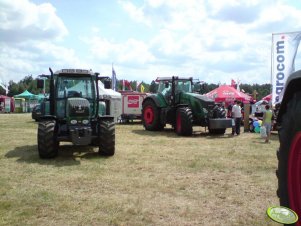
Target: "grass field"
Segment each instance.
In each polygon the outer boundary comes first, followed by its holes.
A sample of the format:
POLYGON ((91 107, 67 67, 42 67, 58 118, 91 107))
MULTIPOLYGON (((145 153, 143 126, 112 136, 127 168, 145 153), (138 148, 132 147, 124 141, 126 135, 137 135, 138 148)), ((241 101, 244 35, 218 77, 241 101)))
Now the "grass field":
POLYGON ((0 154, 0 225, 240 225, 278 225, 266 217, 266 210, 269 206, 280 205, 276 196, 277 184, 275 172, 277 166, 276 151, 279 145, 278 136, 273 134, 271 144, 265 144, 258 134, 243 132, 240 136, 230 137, 230 130, 223 136, 209 136, 202 127, 197 127, 192 137, 179 137, 170 129, 155 133, 144 130, 141 124, 116 125, 116 155, 109 158, 98 157, 97 149, 71 146, 67 144, 61 145, 58 158, 47 160, 39 159, 37 149, 37 124, 31 119, 31 114, 1 114, 0 119, 0 137, 1 141, 0 154))

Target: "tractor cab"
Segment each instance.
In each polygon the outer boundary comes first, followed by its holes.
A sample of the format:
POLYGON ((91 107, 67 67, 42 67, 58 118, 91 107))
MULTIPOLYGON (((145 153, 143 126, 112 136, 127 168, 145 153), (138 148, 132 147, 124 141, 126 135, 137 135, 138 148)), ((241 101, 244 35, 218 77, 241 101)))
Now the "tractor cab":
POLYGON ((76 117, 81 116, 86 116, 87 118, 92 117, 95 113, 95 102, 96 96, 95 83, 91 76, 69 76, 64 74, 58 76, 57 81, 55 92, 56 105, 55 108, 55 115, 59 118, 76 117), (75 109, 74 103, 80 102, 79 109, 75 109))
POLYGON ((184 78, 178 77, 172 76, 174 77, 160 77, 156 79, 156 82, 158 82, 158 88, 157 92, 162 94, 167 102, 167 103, 175 105, 176 104, 180 104, 181 100, 180 95, 181 97, 181 93, 191 93, 192 91, 192 78, 184 78))

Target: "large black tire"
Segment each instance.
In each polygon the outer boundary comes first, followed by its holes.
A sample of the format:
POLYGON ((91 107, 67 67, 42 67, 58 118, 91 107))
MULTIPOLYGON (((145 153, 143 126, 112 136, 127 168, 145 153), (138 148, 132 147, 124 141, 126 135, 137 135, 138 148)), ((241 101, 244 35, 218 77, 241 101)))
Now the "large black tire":
POLYGON ((175 130, 176 128, 176 133, 181 136, 191 136, 193 131, 192 125, 193 127, 193 117, 191 109, 187 107, 180 107, 177 109, 176 116, 176 123, 175 130))
POLYGON ((57 140, 57 134, 55 128, 57 123, 53 120, 49 121, 45 121, 39 122, 38 129, 38 150, 40 158, 46 159, 47 158, 53 158, 57 156, 58 152, 59 143, 57 140))
POLYGON ((162 130, 164 127, 165 126, 161 124, 160 119, 160 112, 161 112, 160 108, 157 107, 153 101, 149 99, 148 101, 147 99, 143 105, 142 112, 142 122, 145 129, 151 131, 155 131, 162 130))
POLYGON ((226 118, 226 112, 224 108, 220 107, 217 105, 215 107, 214 105, 213 112, 213 118, 226 118))
MULTIPOLYGON (((212 117, 215 118, 226 118, 226 113, 225 109, 216 105, 213 109, 212 117)), ((225 133, 226 129, 209 129, 209 132, 210 134, 221 135, 225 133)))
POLYGON ((115 124, 113 120, 102 120, 98 123, 100 124, 100 129, 99 148, 99 154, 105 156, 113 156, 115 153, 115 124))
MULTIPOLYGON (((280 200, 280 204, 283 206, 289 207, 297 213, 300 218, 301 214, 301 146, 301 92, 297 92, 289 102, 287 105, 286 113, 282 116, 281 125, 279 131, 280 148, 277 152, 278 164, 278 169, 276 172, 278 179, 278 189, 277 194, 280 200)), ((301 225, 300 219, 297 225, 301 225)))

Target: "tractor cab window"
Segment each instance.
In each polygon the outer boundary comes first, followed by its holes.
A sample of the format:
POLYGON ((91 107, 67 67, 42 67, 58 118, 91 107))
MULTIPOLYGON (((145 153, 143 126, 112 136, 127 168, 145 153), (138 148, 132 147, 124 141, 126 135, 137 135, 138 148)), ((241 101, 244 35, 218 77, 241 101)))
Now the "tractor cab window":
POLYGON ((158 92, 164 94, 162 95, 166 95, 171 92, 172 85, 171 82, 167 81, 160 81, 159 84, 158 88, 158 92))
POLYGON ((176 93, 181 91, 186 92, 190 92, 188 93, 192 92, 192 88, 191 81, 176 81, 175 85, 175 89, 176 93))
POLYGON ((95 95, 95 92, 93 82, 90 77, 77 77, 79 78, 71 77, 60 77, 58 78, 57 89, 57 98, 65 98, 76 97, 80 97, 88 99, 93 99, 95 95))

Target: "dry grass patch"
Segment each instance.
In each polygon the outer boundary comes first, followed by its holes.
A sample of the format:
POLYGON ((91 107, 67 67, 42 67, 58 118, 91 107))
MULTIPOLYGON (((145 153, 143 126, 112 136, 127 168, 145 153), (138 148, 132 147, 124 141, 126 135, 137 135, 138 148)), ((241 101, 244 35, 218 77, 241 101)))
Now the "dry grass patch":
POLYGON ((271 144, 264 144, 257 134, 243 133, 239 136, 231 137, 229 131, 223 136, 210 136, 201 128, 196 128, 193 137, 178 137, 170 128, 160 132, 146 132, 140 124, 116 125, 116 155, 109 158, 98 157, 97 149, 82 147, 75 147, 65 144, 61 147, 58 158, 43 161, 38 157, 36 141, 37 124, 31 120, 30 114, 0 114, 0 135, 1 139, 0 156, 0 225, 171 225, 277 225, 266 217, 265 212, 268 206, 279 204, 276 195, 277 183, 275 173, 277 163, 275 151, 279 144, 278 138, 274 135, 271 144))

